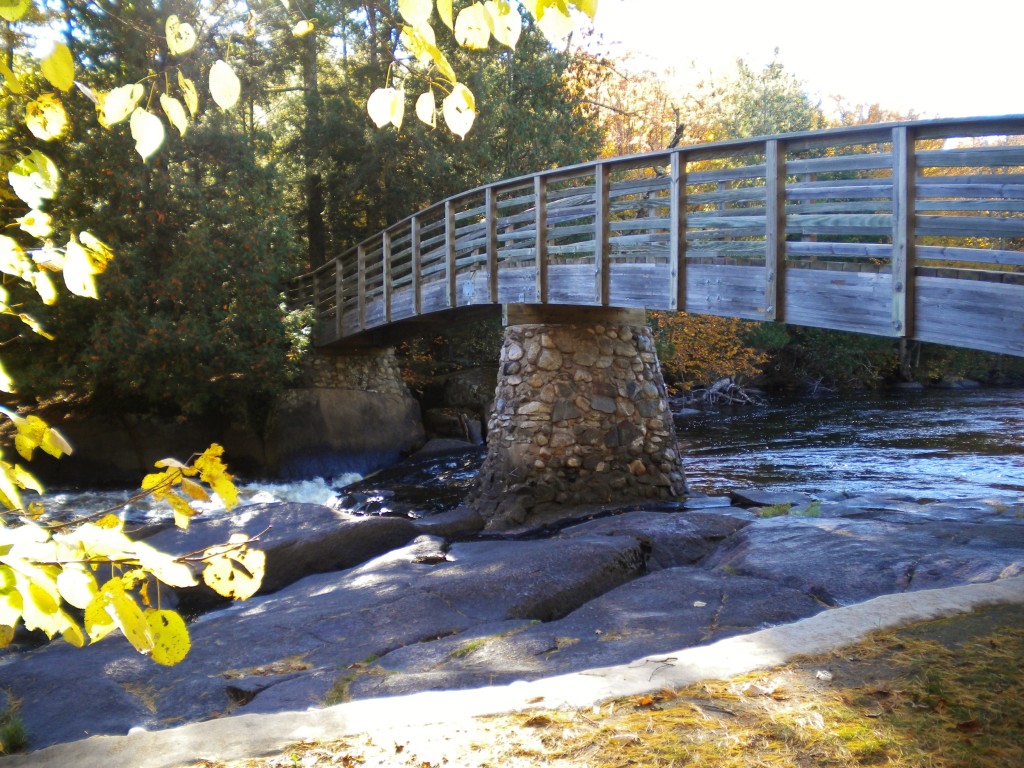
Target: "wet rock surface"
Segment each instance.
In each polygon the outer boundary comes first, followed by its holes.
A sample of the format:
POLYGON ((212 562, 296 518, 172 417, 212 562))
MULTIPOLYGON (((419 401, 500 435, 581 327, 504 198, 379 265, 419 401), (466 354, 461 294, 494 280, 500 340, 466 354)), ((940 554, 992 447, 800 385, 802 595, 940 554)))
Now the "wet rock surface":
POLYGON ((240 713, 303 709, 331 702, 431 689, 465 688, 662 657, 682 648, 797 619, 880 594, 1004 578, 1024 572, 1024 499, 922 503, 885 494, 850 498, 835 496, 792 506, 805 516, 759 517, 760 507, 729 506, 727 499, 694 499, 594 511, 558 529, 482 539, 472 534, 481 524, 371 518, 353 521, 327 508, 298 505, 264 505, 247 510, 233 523, 218 523, 208 535, 223 539, 236 526, 273 524, 278 555, 268 555, 268 574, 277 591, 201 616, 190 625, 193 647, 186 661, 172 668, 158 667, 115 636, 78 651, 60 641, 0 658, 0 689, 19 702, 32 749, 101 733, 124 733, 135 727, 154 729, 240 713), (333 571, 306 575, 292 567, 306 559, 315 572, 325 549, 347 552, 333 571))

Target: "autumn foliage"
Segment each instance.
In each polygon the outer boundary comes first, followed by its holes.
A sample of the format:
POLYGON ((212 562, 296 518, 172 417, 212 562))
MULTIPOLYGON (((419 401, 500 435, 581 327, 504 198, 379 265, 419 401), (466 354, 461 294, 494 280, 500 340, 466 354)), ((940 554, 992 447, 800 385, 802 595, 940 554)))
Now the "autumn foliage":
POLYGON ((650 312, 649 319, 657 341, 659 357, 666 380, 673 383, 676 387, 688 390, 697 385, 709 384, 726 377, 741 379, 757 376, 770 357, 745 343, 744 335, 751 324, 738 319, 714 316, 694 315, 683 312, 650 312))

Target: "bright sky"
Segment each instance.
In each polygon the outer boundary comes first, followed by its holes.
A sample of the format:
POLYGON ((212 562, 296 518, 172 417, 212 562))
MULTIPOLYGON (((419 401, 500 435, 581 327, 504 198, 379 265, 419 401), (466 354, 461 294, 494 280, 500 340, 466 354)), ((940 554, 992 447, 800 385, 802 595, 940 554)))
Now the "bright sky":
POLYGON ((596 29, 611 46, 610 53, 633 51, 655 71, 671 68, 684 77, 694 63, 699 73, 730 74, 738 56, 758 70, 771 60, 776 47, 785 70, 803 82, 807 91, 821 99, 823 109, 831 110, 833 94, 842 96, 849 104, 878 102, 883 108, 901 111, 914 110, 923 117, 983 116, 1024 113, 1024 0, 815 0, 599 0, 596 29))

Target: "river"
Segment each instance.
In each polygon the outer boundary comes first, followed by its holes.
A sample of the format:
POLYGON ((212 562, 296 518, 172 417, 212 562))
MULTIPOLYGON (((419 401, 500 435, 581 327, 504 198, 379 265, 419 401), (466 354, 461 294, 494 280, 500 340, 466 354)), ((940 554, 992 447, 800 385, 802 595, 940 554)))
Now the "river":
MULTIPOLYGON (((800 491, 820 496, 832 493, 902 493, 924 499, 999 497, 1020 498, 1024 493, 1024 390, 984 390, 859 395, 816 399, 776 400, 764 407, 702 412, 677 416, 676 423, 690 490, 716 496, 738 487, 800 491)), ((453 507, 469 489, 483 459, 483 448, 399 465, 363 480, 357 474, 287 483, 239 482, 243 503, 285 500, 326 503, 369 514, 425 515, 453 507)), ((51 515, 62 519, 116 505, 131 495, 129 491, 82 491, 50 494, 45 503, 51 515)), ((128 507, 125 518, 137 523, 167 514, 143 500, 128 507)))
POLYGON ((796 490, 813 494, 891 492, 942 499, 1024 494, 1024 390, 934 391, 859 395, 849 397, 777 401, 763 408, 676 418, 690 489, 710 494, 737 487, 756 487, 768 490, 796 490))

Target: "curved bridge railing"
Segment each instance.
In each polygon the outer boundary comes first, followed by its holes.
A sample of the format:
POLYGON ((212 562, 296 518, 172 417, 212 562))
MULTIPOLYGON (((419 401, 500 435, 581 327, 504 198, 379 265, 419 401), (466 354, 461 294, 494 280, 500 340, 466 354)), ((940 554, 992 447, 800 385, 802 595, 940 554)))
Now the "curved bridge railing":
POLYGON ((699 145, 560 168, 500 182, 462 193, 420 211, 290 283, 289 304, 315 306, 318 344, 325 345, 405 319, 480 304, 548 304, 679 310, 907 338, 1024 356, 1024 115, 863 126, 699 145))

